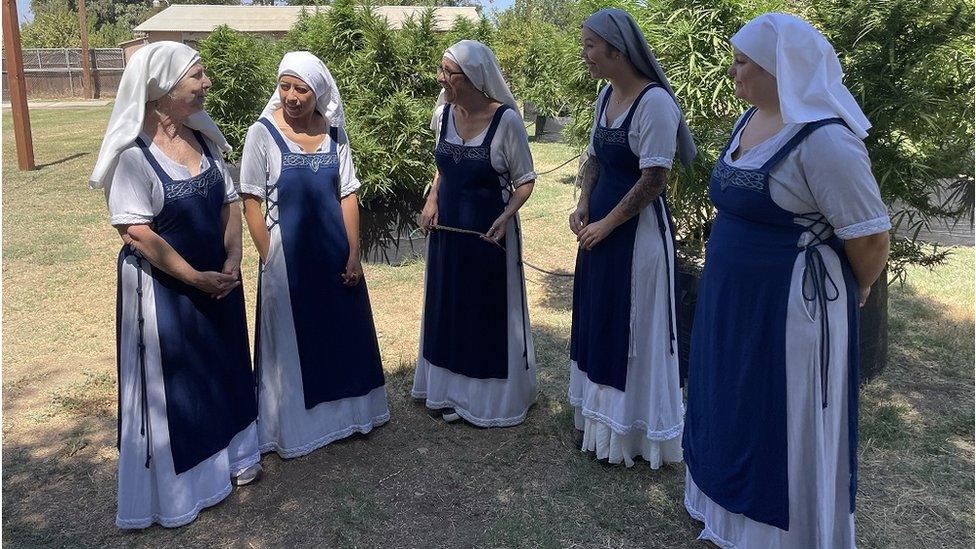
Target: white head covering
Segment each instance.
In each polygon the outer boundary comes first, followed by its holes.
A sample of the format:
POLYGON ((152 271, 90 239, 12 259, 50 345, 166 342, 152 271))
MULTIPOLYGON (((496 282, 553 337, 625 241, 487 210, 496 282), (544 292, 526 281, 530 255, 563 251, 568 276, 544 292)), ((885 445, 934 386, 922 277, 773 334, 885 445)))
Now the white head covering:
MULTIPOLYGON (((330 125, 338 127, 344 127, 344 110, 339 91, 335 81, 331 73, 322 61, 315 55, 307 51, 296 51, 285 54, 279 65, 277 78, 287 75, 293 76, 303 81, 312 91, 316 97, 316 110, 329 121, 330 125)), ((282 103, 277 86, 260 116, 268 117, 280 107, 282 103)))
MULTIPOLYGON (((517 103, 508 86, 501 71, 497 58, 489 47, 477 41, 471 40, 462 40, 449 47, 443 55, 458 64, 464 74, 476 88, 492 99, 507 105, 520 114, 517 103)), ((445 103, 443 89, 438 98, 438 106, 445 103)))
POLYGON ((871 125, 852 95, 843 83, 843 72, 835 51, 822 34, 807 22, 795 16, 781 13, 768 13, 751 20, 731 38, 731 44, 776 78, 783 122, 790 124, 810 122, 833 117, 841 117, 859 138, 864 139, 871 125))
MULTIPOLYGON (((636 22, 626 11, 615 8, 607 8, 594 12, 582 25, 593 31, 615 48, 626 55, 637 70, 646 77, 658 83, 670 94, 677 104, 677 100, 664 72, 652 52, 644 36, 636 22)), ((691 133, 682 113, 679 123, 677 138, 679 160, 686 166, 690 166, 698 153, 691 133)))
MULTIPOLYGON (((162 41, 148 44, 140 48, 128 62, 122 76, 112 113, 89 184, 93 188, 102 188, 110 185, 121 152, 133 144, 141 131, 144 121, 147 102, 158 100, 174 88, 190 68, 200 61, 199 53, 184 44, 170 41, 162 41)), ((200 131, 222 151, 230 150, 229 144, 208 114, 203 110, 187 118, 184 122, 186 126, 200 131)))

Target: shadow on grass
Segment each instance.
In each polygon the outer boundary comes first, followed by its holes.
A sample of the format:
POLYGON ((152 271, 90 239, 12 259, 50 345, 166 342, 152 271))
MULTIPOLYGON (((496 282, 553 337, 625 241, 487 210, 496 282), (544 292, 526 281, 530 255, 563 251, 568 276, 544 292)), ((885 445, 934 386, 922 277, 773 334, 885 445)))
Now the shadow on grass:
POLYGON ((910 285, 892 285, 889 304, 890 340, 888 369, 862 388, 860 418, 860 466, 859 501, 857 518, 859 547, 913 546, 932 547, 973 546, 973 515, 974 461, 972 444, 974 429, 973 400, 973 318, 957 318, 945 305, 919 293, 910 285))
POLYGON ((60 159, 42 164, 37 165, 37 169, 41 169, 61 164, 78 158, 86 156, 90 154, 89 152, 79 152, 60 159))
MULTIPOLYGON (((579 450, 566 393, 568 378, 568 328, 540 323, 533 327, 541 385, 538 402, 521 426, 504 429, 477 429, 441 422, 409 397, 414 367, 405 360, 386 375, 392 420, 368 435, 348 438, 300 458, 284 460, 269 454, 262 460, 267 473, 261 483, 235 490, 223 503, 204 511, 194 523, 172 531, 158 527, 126 534, 115 529, 115 421, 113 376, 96 375, 49 395, 47 405, 31 416, 30 436, 4 437, 3 530, 8 546, 179 546, 482 547, 693 547, 701 526, 687 517, 682 505, 683 469, 680 465, 651 470, 643 461, 630 469, 602 464, 579 450)), ((892 288, 892 349, 889 369, 863 389, 860 499, 858 509, 858 542, 861 547, 903 546, 936 547, 972 546, 973 468, 973 338, 971 318, 952 318, 940 304, 907 288, 892 288)), ((28 383, 5 387, 5 408, 18 408, 31 391, 28 383)), ((569 288, 554 281, 543 307, 567 308, 569 288)))

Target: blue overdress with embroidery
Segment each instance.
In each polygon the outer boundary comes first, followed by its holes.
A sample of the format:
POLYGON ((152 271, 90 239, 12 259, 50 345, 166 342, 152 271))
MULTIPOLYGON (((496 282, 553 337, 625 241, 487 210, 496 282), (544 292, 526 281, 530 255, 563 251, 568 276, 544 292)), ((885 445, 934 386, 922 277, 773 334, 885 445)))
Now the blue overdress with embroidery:
MULTIPOLYGON (((423 357, 432 364, 471 378, 486 379, 504 379, 508 377, 508 333, 507 252, 473 235, 436 230, 429 235, 425 295, 423 357)), ((491 165, 490 146, 507 106, 498 107, 481 144, 477 146, 462 146, 445 141, 451 105, 445 104, 442 115, 440 135, 435 154, 439 174, 438 201, 438 225, 486 233, 505 209, 506 203, 498 173, 491 165)))
POLYGON ((277 218, 268 215, 269 231, 276 223, 279 227, 287 275, 289 292, 301 370, 305 409, 311 409, 320 403, 365 395, 384 384, 381 358, 365 279, 351 287, 343 285, 341 277, 349 258, 350 249, 340 203, 339 159, 337 154, 338 128, 330 127, 330 150, 325 153, 292 153, 272 120, 262 117, 259 121, 266 127, 280 149, 281 171, 276 183, 267 189, 269 212, 276 207, 277 218))
POLYGON ((684 458, 693 480, 702 492, 727 510, 784 530, 789 530, 787 439, 786 333, 788 301, 794 264, 799 254, 804 254, 805 266, 802 279, 804 300, 815 303, 821 328, 820 375, 823 388, 821 407, 829 406, 826 393, 830 348, 827 303, 840 297, 818 248, 823 244, 833 249, 839 258, 847 290, 848 330, 848 422, 851 513, 856 489, 858 346, 858 287, 840 239, 831 233, 826 221, 819 212, 796 214, 776 205, 769 193, 769 174, 808 134, 825 125, 844 122, 837 118, 808 123, 759 169, 740 169, 724 161, 729 146, 754 112, 753 108, 742 119, 717 162, 709 184, 709 196, 718 211, 708 242, 694 321, 688 379, 688 405, 683 440, 684 458), (809 230, 814 238, 805 247, 797 247, 802 235, 809 230))
MULTIPOLYGON (((257 413, 254 379, 249 356, 243 289, 239 286, 222 299, 216 299, 158 269, 151 269, 170 446, 176 474, 183 473, 227 447, 233 437, 255 421, 257 413)), ((141 137, 136 142, 163 185, 165 200, 163 208, 153 219, 151 228, 197 271, 222 271, 226 256, 221 216, 225 195, 224 178, 201 134, 193 132, 209 162, 209 168, 197 176, 184 180, 174 180, 165 172, 141 137)), ((140 365, 143 417, 148 422, 148 407, 144 354, 140 365)), ((126 245, 119 254, 119 281, 121 289, 121 270, 126 259, 138 252, 126 245)), ((147 438, 147 448, 151 451, 151 427, 144 424, 143 433, 147 438)), ((142 272, 136 298, 142 300, 142 272)), ((125 298, 120 292, 117 312, 121 319, 121 300, 125 298)), ((144 330, 144 320, 140 314, 140 330, 144 330)))
MULTIPOLYGON (((632 278, 634 247, 640 217, 636 215, 624 222, 590 250, 579 248, 575 269, 570 357, 592 382, 625 391, 631 338, 632 278)), ((659 84, 653 83, 646 86, 634 101, 620 127, 610 128, 602 126, 605 109, 613 90, 611 85, 605 94, 597 116, 597 127, 593 137, 593 146, 599 166, 599 177, 591 192, 589 206, 589 224, 600 221, 614 209, 640 179, 641 173, 639 158, 629 147, 628 135, 633 117, 644 95, 659 84)), ((673 225, 664 195, 651 202, 664 246, 668 284, 671 280, 671 269, 675 261, 674 252, 673 225)), ((654 304, 667 309, 670 334, 646 334, 651 337, 658 336, 675 352, 675 322, 669 295, 665 302, 654 304)))

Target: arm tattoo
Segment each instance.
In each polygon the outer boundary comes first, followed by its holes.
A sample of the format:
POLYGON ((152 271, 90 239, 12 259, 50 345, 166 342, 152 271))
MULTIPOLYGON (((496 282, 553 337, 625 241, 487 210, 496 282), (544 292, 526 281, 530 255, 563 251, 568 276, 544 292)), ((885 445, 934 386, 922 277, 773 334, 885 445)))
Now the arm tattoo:
POLYGON ((581 169, 580 179, 581 199, 588 199, 599 175, 599 165, 595 156, 588 155, 581 169))
POLYGON ((622 220, 627 220, 638 214, 653 201, 659 197, 665 189, 667 179, 668 169, 663 167, 651 167, 642 169, 641 176, 637 182, 614 209, 622 220))

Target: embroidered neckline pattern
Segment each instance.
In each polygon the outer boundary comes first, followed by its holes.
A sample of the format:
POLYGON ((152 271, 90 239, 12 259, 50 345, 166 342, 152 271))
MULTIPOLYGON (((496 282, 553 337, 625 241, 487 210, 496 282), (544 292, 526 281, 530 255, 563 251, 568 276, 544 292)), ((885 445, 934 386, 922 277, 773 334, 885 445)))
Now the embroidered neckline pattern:
POLYGON ((734 187, 761 193, 765 193, 766 183, 766 173, 761 171, 749 170, 744 170, 728 165, 725 161, 720 159, 716 164, 712 176, 717 178, 723 191, 730 187, 734 187))
POLYGON ((441 140, 436 147, 435 154, 451 157, 456 165, 465 158, 476 160, 489 160, 489 148, 486 146, 463 146, 441 140))
POLYGON ((309 168, 315 173, 322 167, 329 167, 338 166, 339 162, 337 153, 328 152, 326 153, 312 153, 308 154, 294 153, 289 153, 282 155, 282 170, 298 168, 309 168))
POLYGON ((190 179, 175 181, 168 185, 164 185, 164 202, 168 203, 186 198, 195 196, 206 197, 209 193, 211 189, 223 179, 220 170, 215 167, 211 167, 204 172, 190 179))
POLYGON ((621 128, 606 128, 598 125, 594 133, 594 141, 598 140, 610 145, 628 145, 628 130, 621 128))

